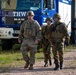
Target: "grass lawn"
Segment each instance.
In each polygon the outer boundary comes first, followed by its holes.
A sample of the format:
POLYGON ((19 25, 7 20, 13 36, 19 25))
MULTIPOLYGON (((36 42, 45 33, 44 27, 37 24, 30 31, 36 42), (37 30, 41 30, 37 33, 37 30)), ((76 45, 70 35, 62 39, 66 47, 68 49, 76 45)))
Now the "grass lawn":
MULTIPOLYGON (((24 64, 25 64, 23 60, 21 52, 16 53, 18 52, 15 53, 12 53, 8 52, 10 53, 6 53, 2 54, 4 53, 0 54, 0 67, 7 67, 12 66, 10 67, 15 66, 13 67, 17 66, 20 66, 24 64)), ((37 53, 36 56, 36 61, 39 61, 43 59, 43 54, 41 53, 37 53)))
MULTIPOLYGON (((25 63, 22 57, 22 54, 20 50, 19 49, 19 45, 15 45, 12 50, 8 51, 9 50, 5 51, 2 51, 1 46, 0 49, 0 67, 12 67, 23 66, 25 63)), ((36 53, 36 58, 35 56, 36 60, 37 61, 41 61, 43 58, 43 53, 41 51, 40 53, 36 53)))
MULTIPOLYGON (((12 49, 14 50, 6 51, 2 51, 0 47, 0 68, 5 67, 12 67, 23 66, 25 63, 22 57, 22 55, 20 51, 15 49, 19 49, 16 47, 14 48, 12 49)), ((36 61, 40 61, 43 60, 43 53, 41 51, 40 53, 36 53, 36 61)), ((65 52, 71 51, 72 49, 76 49, 76 45, 73 45, 69 46, 65 48, 65 52)))

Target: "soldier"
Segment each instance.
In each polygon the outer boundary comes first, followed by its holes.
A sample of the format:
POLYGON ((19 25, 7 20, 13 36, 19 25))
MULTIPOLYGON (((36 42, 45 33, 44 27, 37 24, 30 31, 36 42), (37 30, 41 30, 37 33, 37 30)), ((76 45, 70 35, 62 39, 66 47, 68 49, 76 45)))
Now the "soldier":
POLYGON ((44 63, 45 61, 44 67, 47 67, 48 65, 48 59, 49 61, 49 65, 52 65, 51 58, 51 54, 50 56, 51 52, 50 49, 51 51, 51 46, 49 41, 48 36, 50 29, 52 21, 52 19, 48 17, 45 22, 48 24, 46 26, 42 26, 42 32, 41 30, 42 38, 42 48, 44 55, 44 63))
POLYGON ((60 22, 61 16, 57 13, 58 14, 54 14, 53 19, 54 19, 54 23, 51 27, 51 31, 50 36, 52 44, 52 49, 54 57, 54 60, 55 66, 54 70, 58 70, 59 69, 59 65, 61 70, 63 66, 63 56, 64 44, 64 40, 65 38, 69 39, 69 34, 68 36, 67 28, 64 26, 66 26, 65 23, 60 22))
POLYGON ((22 44, 20 49, 22 52, 23 58, 26 63, 24 67, 24 68, 28 68, 28 66, 31 71, 33 68, 33 66, 35 62, 35 54, 37 51, 37 46, 38 42, 40 39, 41 30, 39 29, 41 29, 39 23, 35 20, 33 19, 34 15, 34 12, 33 11, 29 11, 27 12, 28 20, 24 21, 25 22, 21 25, 20 30, 20 32, 18 40, 18 41, 20 44, 23 36, 23 39, 22 44), (30 54, 30 56, 28 56, 28 51, 30 54))

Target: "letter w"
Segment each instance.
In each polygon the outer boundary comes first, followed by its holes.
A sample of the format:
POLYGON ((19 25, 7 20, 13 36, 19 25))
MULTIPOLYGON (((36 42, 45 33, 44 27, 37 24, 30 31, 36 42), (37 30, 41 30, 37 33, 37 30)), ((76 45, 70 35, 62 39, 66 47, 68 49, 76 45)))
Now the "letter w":
POLYGON ((21 16, 26 16, 26 12, 21 12, 21 16))

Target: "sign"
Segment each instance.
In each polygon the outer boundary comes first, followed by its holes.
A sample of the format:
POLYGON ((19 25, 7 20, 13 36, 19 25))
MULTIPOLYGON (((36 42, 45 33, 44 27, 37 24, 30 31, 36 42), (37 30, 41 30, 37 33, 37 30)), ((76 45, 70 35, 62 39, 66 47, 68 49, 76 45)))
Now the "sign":
POLYGON ((13 16, 17 17, 15 16, 19 17, 23 17, 26 16, 26 12, 13 12, 13 16))

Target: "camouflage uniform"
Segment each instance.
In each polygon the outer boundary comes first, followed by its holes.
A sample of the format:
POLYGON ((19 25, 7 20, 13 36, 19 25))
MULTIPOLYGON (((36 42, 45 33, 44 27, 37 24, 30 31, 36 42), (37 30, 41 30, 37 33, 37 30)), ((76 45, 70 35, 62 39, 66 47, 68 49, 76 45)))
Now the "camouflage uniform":
MULTIPOLYGON (((60 69, 62 69, 63 61, 63 55, 64 45, 64 41, 65 37, 69 38, 68 31, 67 33, 67 28, 65 27, 65 23, 63 23, 59 21, 58 23, 54 23, 51 27, 51 36, 50 34, 52 45, 53 45, 52 48, 53 53, 54 57, 54 60, 55 66, 54 70, 57 70, 59 67, 59 62, 60 64, 60 69)), ((59 14, 55 14, 54 17, 55 19, 55 17, 59 19, 60 19, 60 15, 59 14)))
MULTIPOLYGON (((23 58, 26 62, 27 65, 31 64, 33 65, 35 62, 35 54, 37 51, 37 45, 35 44, 35 40, 39 40, 40 38, 41 33, 40 32, 40 27, 39 23, 35 20, 34 20, 31 22, 30 22, 27 20, 21 25, 20 30, 19 39, 21 39, 23 35, 23 39, 22 44, 20 49, 22 52, 23 58), (28 56, 28 52, 30 52, 30 56, 28 56)), ((29 66, 25 67, 27 68, 29 66)))
MULTIPOLYGON (((52 47, 51 49, 51 44, 48 39, 48 35, 50 30, 51 24, 49 28, 46 24, 46 26, 42 26, 42 33, 41 31, 42 35, 42 48, 44 55, 44 60, 45 64, 44 67, 48 66, 48 59, 49 61, 49 65, 53 64, 51 62, 51 51, 52 47)), ((46 21, 49 20, 47 17, 46 21)))

